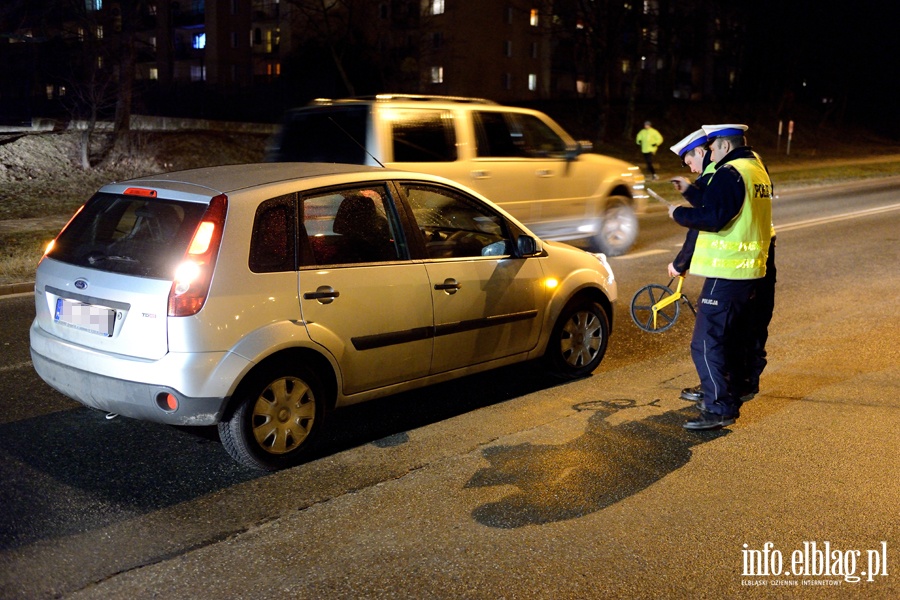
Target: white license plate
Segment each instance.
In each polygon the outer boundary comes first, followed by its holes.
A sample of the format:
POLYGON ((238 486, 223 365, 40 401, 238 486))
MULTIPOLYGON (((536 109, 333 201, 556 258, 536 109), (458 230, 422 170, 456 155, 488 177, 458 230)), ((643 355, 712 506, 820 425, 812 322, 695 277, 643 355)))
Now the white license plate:
POLYGON ((83 303, 62 298, 57 298, 54 320, 68 326, 92 333, 109 337, 113 334, 116 316, 116 311, 105 307, 83 303))

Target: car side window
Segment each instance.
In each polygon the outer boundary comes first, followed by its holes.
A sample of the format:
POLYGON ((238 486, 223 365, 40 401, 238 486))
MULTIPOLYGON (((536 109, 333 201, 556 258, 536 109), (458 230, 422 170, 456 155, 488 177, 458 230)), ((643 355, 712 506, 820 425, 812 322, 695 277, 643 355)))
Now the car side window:
POLYGON ((406 258, 408 254, 389 195, 384 186, 365 186, 304 195, 301 202, 302 236, 308 244, 309 252, 304 252, 306 266, 335 265, 394 261, 406 258))
POLYGON ((448 188, 410 183, 403 183, 401 187, 411 207, 417 225, 423 235, 428 258, 435 259, 460 257, 505 256, 510 254, 513 246, 505 220, 486 206, 476 200, 448 188))
POLYGON ((566 151, 566 143, 549 125, 534 115, 526 114, 515 115, 519 121, 524 142, 529 156, 534 157, 562 157, 566 151))
POLYGON ((477 111, 473 113, 476 136, 476 156, 481 157, 523 157, 527 156, 524 139, 519 130, 514 127, 515 123, 510 120, 504 113, 493 111, 477 111))
POLYGON ((394 162, 451 162, 457 159, 457 144, 452 115, 449 111, 431 110, 399 110, 390 111, 390 121, 392 129, 393 157, 394 162))
POLYGON ((258 208, 254 220, 250 249, 249 266, 251 271, 259 273, 291 271, 296 270, 296 262, 295 193, 264 201, 258 208))

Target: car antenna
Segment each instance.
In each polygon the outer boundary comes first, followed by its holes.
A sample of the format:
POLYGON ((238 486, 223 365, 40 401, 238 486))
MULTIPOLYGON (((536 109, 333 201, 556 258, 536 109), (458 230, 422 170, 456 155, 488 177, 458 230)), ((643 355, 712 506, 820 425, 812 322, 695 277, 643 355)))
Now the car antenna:
POLYGON ((382 168, 386 168, 384 164, 376 157, 364 146, 331 117, 329 115, 328 119, 343 133, 352 141, 357 145, 371 158, 382 168))

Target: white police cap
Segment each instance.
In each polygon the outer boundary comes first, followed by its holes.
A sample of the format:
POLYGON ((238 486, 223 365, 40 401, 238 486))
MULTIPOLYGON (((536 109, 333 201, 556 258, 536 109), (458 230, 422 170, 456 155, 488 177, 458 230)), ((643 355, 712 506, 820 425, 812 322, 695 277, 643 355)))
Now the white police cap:
POLYGON ((720 124, 718 125, 703 125, 702 127, 709 141, 718 137, 725 137, 743 135, 747 131, 748 126, 740 124, 720 124))
POLYGON ((700 129, 690 134, 674 145, 670 147, 670 150, 678 156, 683 158, 685 154, 707 142, 707 137, 704 129, 700 129))

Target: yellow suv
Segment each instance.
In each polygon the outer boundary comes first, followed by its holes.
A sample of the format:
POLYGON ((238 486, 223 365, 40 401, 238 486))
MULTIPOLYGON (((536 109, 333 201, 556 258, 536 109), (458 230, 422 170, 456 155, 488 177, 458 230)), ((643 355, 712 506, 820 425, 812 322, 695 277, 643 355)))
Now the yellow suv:
POLYGON ((645 209, 644 177, 638 167, 610 157, 590 152, 590 142, 576 142, 565 130, 546 115, 538 111, 500 105, 481 99, 430 96, 382 95, 377 97, 314 101, 311 105, 289 111, 267 150, 267 160, 278 162, 327 162, 378 165, 442 176, 466 185, 503 207, 543 239, 563 241, 587 239, 593 248, 613 257, 629 251, 638 234, 637 214, 645 209))

